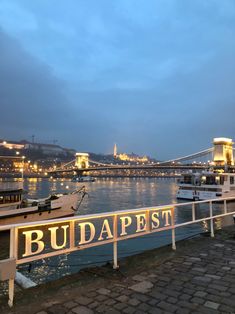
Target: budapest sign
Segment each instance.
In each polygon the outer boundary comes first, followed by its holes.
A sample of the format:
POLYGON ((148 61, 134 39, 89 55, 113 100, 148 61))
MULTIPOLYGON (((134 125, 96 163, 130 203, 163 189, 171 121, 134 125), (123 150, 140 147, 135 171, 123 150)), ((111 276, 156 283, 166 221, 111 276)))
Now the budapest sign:
POLYGON ((16 230, 17 234, 17 264, 19 264, 43 258, 83 249, 132 238, 154 232, 171 229, 174 223, 173 219, 174 215, 173 213, 174 209, 173 207, 148 208, 99 214, 100 215, 88 215, 80 216, 69 219, 61 219, 46 221, 39 223, 18 226, 16 230))

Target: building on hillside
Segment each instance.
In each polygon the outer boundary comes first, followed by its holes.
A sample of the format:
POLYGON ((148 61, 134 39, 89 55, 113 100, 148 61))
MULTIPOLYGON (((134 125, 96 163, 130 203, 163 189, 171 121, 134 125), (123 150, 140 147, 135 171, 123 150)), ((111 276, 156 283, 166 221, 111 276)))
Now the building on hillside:
POLYGON ((0 146, 8 149, 13 149, 20 150, 25 148, 25 145, 19 142, 15 142, 11 141, 0 140, 0 146))

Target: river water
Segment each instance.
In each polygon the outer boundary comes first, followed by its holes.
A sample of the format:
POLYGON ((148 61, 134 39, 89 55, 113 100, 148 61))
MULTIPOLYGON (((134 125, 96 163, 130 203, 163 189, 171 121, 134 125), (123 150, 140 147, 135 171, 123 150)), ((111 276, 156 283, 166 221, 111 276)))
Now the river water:
MULTIPOLYGON (((85 197, 78 211, 78 215, 90 214, 102 212, 110 212, 118 210, 131 209, 176 203, 177 184, 176 179, 164 178, 99 178, 95 182, 85 183, 89 197, 85 197)), ((62 276, 76 272, 82 268, 94 265, 100 265, 112 260, 112 245, 105 245, 98 247, 89 249, 34 262, 31 264, 25 264, 20 266, 20 271, 35 282, 40 283, 58 278, 62 276)), ((28 197, 32 198, 43 197, 56 192, 68 192, 76 189, 84 184, 72 182, 68 179, 56 179, 51 180, 45 179, 25 179, 24 183, 24 187, 28 192, 28 197)), ((150 249, 166 245, 171 243, 171 232, 161 232, 130 240, 118 242, 118 257, 121 258, 125 256, 135 254, 144 250, 150 249)), ((208 231, 208 223, 204 223, 192 225, 182 228, 176 230, 176 236, 177 240, 193 236, 204 231, 208 231)), ((176 222, 181 222, 191 220, 191 208, 184 207, 176 210, 176 222)), ((197 207, 197 218, 202 217, 205 213, 204 209, 197 207)), ((0 247, 0 251, 4 250, 5 244, 1 240, 0 247)), ((221 221, 217 219, 216 226, 220 229, 221 221)), ((218 211, 221 207, 218 204, 218 211)))

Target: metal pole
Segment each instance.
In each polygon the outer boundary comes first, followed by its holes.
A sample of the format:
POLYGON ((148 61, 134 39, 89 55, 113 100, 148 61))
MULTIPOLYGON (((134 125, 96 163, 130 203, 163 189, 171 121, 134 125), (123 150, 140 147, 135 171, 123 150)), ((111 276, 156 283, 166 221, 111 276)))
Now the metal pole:
MULTIPOLYGON (((211 237, 214 237, 214 231, 213 218, 211 218, 210 221, 210 225, 211 237)), ((210 217, 213 217, 213 212, 212 201, 209 202, 210 212, 210 217)))
POLYGON ((24 178, 24 162, 25 156, 22 156, 22 182, 24 178))
POLYGON ((118 260, 117 243, 117 215, 114 215, 113 218, 113 231, 114 235, 113 252, 113 269, 117 270, 119 268, 118 264, 118 260))
POLYGON ((171 218, 172 234, 172 249, 175 250, 176 250, 176 243, 175 238, 175 234, 174 219, 175 221, 174 212, 174 208, 175 207, 171 208, 171 218))
POLYGON ((227 211, 227 203, 225 198, 224 203, 224 212, 226 215, 227 211))
MULTIPOLYGON (((16 237, 16 229, 14 228, 13 227, 10 231, 10 258, 16 258, 16 253, 15 255, 16 249, 16 245, 15 241, 16 237)), ((14 292, 14 279, 9 279, 9 289, 8 293, 9 297, 8 303, 9 307, 11 307, 13 306, 14 292)))
POLYGON ((195 221, 195 203, 192 203, 192 220, 195 221))

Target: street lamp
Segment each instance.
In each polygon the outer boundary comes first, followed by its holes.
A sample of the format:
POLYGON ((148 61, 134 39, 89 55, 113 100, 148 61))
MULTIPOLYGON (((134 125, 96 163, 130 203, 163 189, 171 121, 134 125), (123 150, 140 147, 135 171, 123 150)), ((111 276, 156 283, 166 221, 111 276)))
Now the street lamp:
POLYGON ((24 174, 24 162, 25 156, 22 156, 22 180, 23 182, 24 174))

